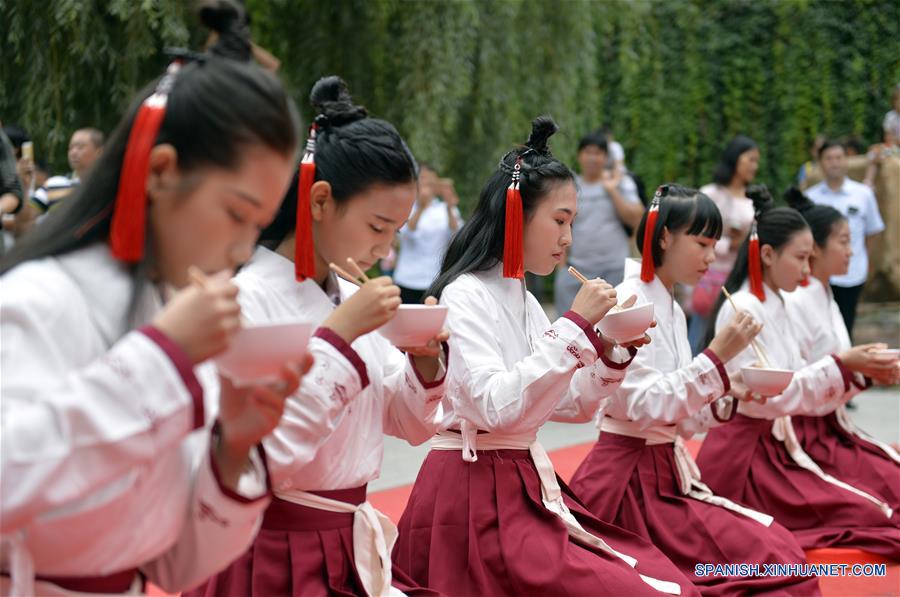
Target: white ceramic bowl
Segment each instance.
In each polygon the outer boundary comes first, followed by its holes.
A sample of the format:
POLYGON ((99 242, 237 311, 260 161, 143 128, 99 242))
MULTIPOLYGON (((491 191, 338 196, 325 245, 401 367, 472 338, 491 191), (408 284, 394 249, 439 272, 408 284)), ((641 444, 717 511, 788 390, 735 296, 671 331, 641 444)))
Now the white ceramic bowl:
POLYGON ((309 323, 294 322, 261 325, 243 328, 236 333, 228 350, 215 360, 220 372, 227 377, 237 386, 271 383, 279 380, 281 370, 286 362, 302 362, 306 352, 313 325, 309 323))
POLYGON ((744 367, 741 369, 744 382, 751 392, 767 397, 775 396, 781 394, 788 386, 793 378, 794 372, 789 370, 749 367, 744 367))
POLYGON ((620 310, 608 312, 598 324, 598 328, 604 336, 621 344, 640 339, 653 322, 654 314, 654 308, 652 302, 643 304, 620 310))
POLYGON ((440 305, 417 305, 405 304, 400 306, 396 315, 387 323, 377 331, 397 347, 416 347, 423 346, 442 330, 448 311, 448 307, 440 305))

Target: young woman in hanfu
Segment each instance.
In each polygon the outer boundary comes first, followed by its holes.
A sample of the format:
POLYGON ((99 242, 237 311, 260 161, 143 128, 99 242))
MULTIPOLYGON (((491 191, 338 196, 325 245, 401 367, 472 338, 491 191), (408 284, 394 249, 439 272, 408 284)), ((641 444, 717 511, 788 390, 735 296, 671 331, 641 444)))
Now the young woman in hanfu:
POLYGON ((603 401, 621 382, 635 350, 612 346, 593 327, 617 301, 614 289, 602 280, 586 281, 574 300, 572 309, 551 323, 522 281, 525 270, 546 276, 560 263, 571 240, 571 224, 578 207, 573 173, 549 153, 548 139, 558 129, 549 117, 535 119, 527 144, 508 152, 483 189, 476 212, 450 244, 440 275, 429 292, 448 306, 451 350, 442 432, 434 438, 400 523, 394 560, 419 583, 452 595, 568 595, 695 594, 692 584, 658 549, 642 538, 593 517, 557 477, 549 459, 535 435, 546 421, 589 421, 603 401))

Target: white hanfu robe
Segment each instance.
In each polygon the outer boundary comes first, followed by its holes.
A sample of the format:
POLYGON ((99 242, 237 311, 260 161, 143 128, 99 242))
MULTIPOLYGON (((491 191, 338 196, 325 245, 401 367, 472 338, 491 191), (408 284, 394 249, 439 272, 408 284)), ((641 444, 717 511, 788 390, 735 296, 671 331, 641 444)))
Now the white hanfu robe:
MULTIPOLYGON (((604 353, 601 339, 587 320, 571 311, 551 323, 534 296, 528 292, 522 280, 503 278, 500 263, 485 271, 463 274, 445 288, 439 301, 449 307, 450 360, 442 430, 432 441, 432 454, 423 466, 401 523, 398 549, 404 566, 418 582, 427 582, 424 576, 416 576, 423 532, 409 524, 421 525, 424 518, 433 518, 430 558, 458 549, 462 542, 479 542, 479 528, 486 525, 499 529, 501 546, 515 542, 507 528, 527 527, 527 517, 509 515, 517 521, 509 527, 500 522, 494 495, 514 495, 525 504, 539 491, 541 505, 562 522, 568 538, 619 558, 634 568, 638 560, 619 542, 624 554, 607 544, 616 540, 599 534, 600 520, 585 521, 586 530, 567 505, 572 496, 558 482, 550 459, 536 438, 538 429, 548 421, 589 422, 622 381, 634 351, 616 347, 610 360, 604 353), (539 477, 540 487, 534 487, 498 469, 489 478, 477 465, 479 451, 527 450, 539 477), (463 501, 446 515, 454 518, 459 511, 470 511, 467 540, 455 529, 461 522, 451 521, 417 490, 422 483, 422 494, 427 496, 447 478, 471 474, 470 486, 457 488, 463 501), (468 473, 445 467, 445 458, 435 451, 461 451, 463 462, 457 461, 451 466, 469 467, 468 473), (438 538, 447 524, 447 539, 438 538), (468 495, 475 495, 479 502, 469 502, 468 495)), ((658 574, 680 578, 679 572, 665 568, 672 564, 648 544, 629 544, 640 551, 645 571, 656 565, 658 574), (655 557, 666 563, 648 564, 655 557)), ((427 581, 436 590, 467 592, 500 590, 493 584, 475 586, 477 571, 449 587, 427 581)), ((466 554, 450 555, 435 574, 462 574, 466 554)), ((661 591, 678 594, 680 585, 641 574, 643 581, 661 591)), ((582 580, 559 580, 556 591, 583 590, 582 580)), ((482 553, 497 553, 491 539, 482 553)), ((621 540, 622 529, 606 527, 621 540)), ((489 576, 493 563, 479 564, 489 576)), ((560 536, 540 538, 558 545, 560 536)), ((520 583, 526 577, 508 568, 520 583)), ((438 494, 444 496, 451 487, 440 487, 438 494)), ((469 559, 482 548, 471 547, 469 559)), ((607 565, 597 558, 597 570, 607 565)))
MULTIPOLYGON (((798 438, 812 458, 821 466, 836 476, 850 480, 856 485, 869 488, 889 502, 896 511, 900 500, 900 454, 891 446, 864 432, 854 424, 845 406, 841 405, 829 414, 818 417, 791 417, 798 438)), ((851 348, 851 341, 839 309, 830 289, 815 278, 811 278, 808 285, 784 296, 789 314, 796 325, 802 355, 807 361, 833 354, 839 354, 851 348)), ((872 382, 858 373, 853 373, 849 394, 854 395, 868 387, 872 382)))
MULTIPOLYGON (((765 326, 755 340, 771 368, 795 371, 790 384, 780 395, 770 398, 764 403, 741 401, 738 406, 739 414, 754 419, 772 421, 771 434, 776 441, 781 443, 795 464, 837 488, 850 492, 876 506, 890 519, 892 513, 890 507, 881 500, 826 473, 806 454, 799 442, 790 419, 791 415, 821 416, 829 413, 845 403, 852 396, 853 374, 833 355, 825 355, 808 363, 803 357, 801 349, 802 343, 796 322, 792 320, 780 291, 774 291, 764 284, 765 301, 761 301, 749 291, 746 282, 740 291, 733 293, 733 299, 738 308, 746 311, 765 326)), ((724 470, 711 463, 713 457, 706 441, 697 460, 710 485, 714 487, 713 478, 719 482, 724 470)), ((729 373, 735 373, 742 367, 754 365, 759 360, 752 347, 748 347, 725 365, 729 373)), ((716 330, 722 329, 735 313, 731 304, 725 301, 717 317, 716 330)))
POLYGON ((628 260, 625 265, 625 280, 616 289, 621 301, 637 294, 637 304, 653 303, 657 326, 647 331, 653 341, 639 349, 625 379, 610 399, 599 423, 600 437, 572 478, 571 487, 598 518, 618 524, 650 541, 670 557, 695 584, 711 595, 727 595, 743 592, 794 591, 800 594, 817 594, 816 581, 795 577, 750 580, 738 575, 725 575, 713 578, 698 575, 692 563, 713 560, 801 564, 806 558, 790 531, 773 523, 773 517, 715 494, 701 479, 700 471, 682 440, 690 438, 698 420, 712 419, 710 408, 717 408, 716 415, 723 422, 735 406, 727 394, 731 381, 718 355, 709 349, 693 357, 685 317, 679 304, 657 276, 647 284, 640 279, 640 261, 628 260))
MULTIPOLYGON (((333 332, 320 329, 311 340, 310 349, 316 361, 295 395, 289 398, 282 421, 273 434, 264 440, 276 496, 288 494, 293 490, 327 490, 357 487, 377 478, 381 467, 384 433, 417 445, 432 437, 438 428, 440 404, 444 392, 443 373, 434 382, 422 379, 411 358, 392 346, 388 340, 376 332, 363 335, 349 345, 333 332)), ((269 323, 281 321, 309 321, 319 326, 337 306, 315 281, 295 282, 291 260, 260 246, 251 260, 236 277, 243 314, 252 323, 269 323)), ((357 290, 356 286, 332 276, 328 282, 338 284, 339 300, 348 298, 357 290)))
MULTIPOLYGON (((264 441, 276 499, 319 511, 353 513, 353 562, 364 591, 372 596, 393 593, 390 551, 397 531, 392 522, 368 503, 352 504, 311 493, 359 488, 380 476, 385 433, 418 446, 437 432, 446 369, 442 362, 435 381, 423 380, 411 357, 402 353, 376 331, 361 336, 349 344, 328 328, 319 327, 310 340, 309 349, 316 361, 295 394, 288 398, 283 418, 276 430, 264 441)), ((330 316, 340 301, 349 298, 358 288, 330 274, 324 291, 314 280, 295 281, 294 264, 286 257, 260 246, 236 277, 243 316, 252 324, 305 320, 319 326, 330 316)), ((316 535, 280 527, 278 522, 264 523, 263 530, 292 535, 289 543, 322 550, 322 558, 343 570, 343 553, 332 554, 316 535)), ((263 568, 253 565, 253 555, 248 555, 249 563, 239 562, 234 567, 250 567, 249 577, 269 574, 268 569, 290 568, 291 554, 286 544, 283 552, 269 544, 264 551, 269 559, 263 568)), ((228 569, 204 588, 203 594, 250 592, 250 586, 236 586, 228 569)), ((301 507, 290 511, 294 520, 316 515, 301 507)))
POLYGON ((2 584, 3 592, 54 594, 60 587, 40 580, 32 586, 33 574, 43 577, 100 577, 136 568, 166 591, 174 592, 191 587, 228 564, 249 546, 270 497, 263 457, 254 452, 235 493, 219 483, 210 447, 210 430, 219 395, 214 371, 208 371, 202 387, 182 349, 148 324, 163 305, 157 287, 144 283, 131 321, 128 315, 133 293, 132 275, 125 266, 114 260, 106 244, 95 244, 61 256, 24 263, 2 277, 2 306, 0 310, 2 387, 2 480, 0 484, 4 556, 2 584))
MULTIPOLYGON (((800 343, 800 351, 806 361, 812 361, 833 354, 838 354, 851 348, 851 340, 842 316, 830 288, 823 286, 819 279, 811 278, 807 287, 799 287, 792 293, 784 294, 788 313, 795 325, 800 343)), ((877 446, 892 460, 900 464, 900 454, 891 446, 869 435, 854 425, 844 405, 840 405, 834 411, 837 421, 845 431, 877 446)), ((868 383, 860 373, 853 373, 851 387, 848 391, 852 397, 867 387, 868 383)))
MULTIPOLYGON (((699 420, 707 424, 713 421, 712 408, 723 418, 735 406, 726 394, 730 388, 730 380, 720 359, 709 349, 693 357, 688 337, 686 319, 682 309, 657 276, 648 284, 640 279, 640 261, 630 259, 625 262, 625 280, 616 289, 621 301, 637 294, 637 304, 653 303, 657 326, 648 330, 652 342, 638 351, 625 379, 609 400, 598 422, 599 431, 644 439, 648 445, 671 444, 682 494, 747 516, 767 526, 773 521, 770 516, 746 508, 714 494, 701 480, 699 471, 683 442, 697 432, 699 420)), ((588 479, 573 480, 573 486, 590 483, 588 479)))

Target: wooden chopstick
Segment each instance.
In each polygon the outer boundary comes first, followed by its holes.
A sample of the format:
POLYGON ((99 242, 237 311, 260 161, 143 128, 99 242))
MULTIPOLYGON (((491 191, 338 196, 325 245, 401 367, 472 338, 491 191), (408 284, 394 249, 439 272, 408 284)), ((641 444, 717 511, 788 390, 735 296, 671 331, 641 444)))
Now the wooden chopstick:
POLYGON ((353 259, 348 257, 347 259, 347 263, 351 268, 355 270, 357 275, 356 277, 363 280, 363 282, 367 282, 370 280, 365 273, 353 259))
MULTIPOLYGON (((751 341, 751 345, 757 357, 762 365, 767 368, 771 368, 771 365, 762 347, 753 339, 751 341)), ((737 306, 728 290, 723 285, 721 289, 728 300, 736 314, 738 310, 737 306)))
MULTIPOLYGON (((583 284, 588 282, 589 280, 574 267, 570 266, 567 270, 569 274, 570 274, 577 279, 583 284)), ((623 309, 619 304, 615 304, 611 310, 614 311, 619 311, 623 309)))
POLYGON ((584 276, 574 267, 570 266, 567 271, 570 274, 577 279, 582 283, 587 283, 588 279, 584 276))
POLYGON ((191 281, 200 287, 204 289, 208 289, 208 278, 198 267, 194 266, 190 266, 188 269, 188 275, 191 281))
POLYGON ((360 281, 334 263, 329 264, 330 269, 334 272, 339 276, 347 281, 352 283, 357 286, 361 286, 360 281))

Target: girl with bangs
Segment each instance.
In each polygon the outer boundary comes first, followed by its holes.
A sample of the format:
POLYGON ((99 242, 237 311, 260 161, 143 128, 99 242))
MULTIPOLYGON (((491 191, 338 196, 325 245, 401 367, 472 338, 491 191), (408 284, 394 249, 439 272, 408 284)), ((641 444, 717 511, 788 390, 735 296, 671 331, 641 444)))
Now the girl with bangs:
MULTIPOLYGON (((801 214, 810 226, 814 239, 810 276, 807 283, 785 296, 787 311, 797 325, 804 359, 810 361, 851 348, 850 337, 829 284, 830 276, 846 274, 851 254, 849 225, 846 217, 832 207, 813 203, 798 188, 791 188, 785 194, 786 201, 801 214)), ((824 416, 792 416, 793 427, 804 450, 825 471, 873 494, 882 496, 896 512, 900 507, 900 455, 893 447, 874 438, 857 427, 848 414, 843 404, 824 416)), ((867 375, 855 374, 848 391, 855 395, 874 384, 889 385, 897 383, 900 367, 897 356, 885 351, 886 345, 870 344, 863 346, 873 365, 867 375)))
POLYGON ((773 522, 771 517, 717 496, 704 483, 682 441, 713 422, 726 420, 722 411, 734 411, 733 399, 751 398, 738 376, 727 374, 724 365, 746 348, 762 327, 746 312, 737 313, 698 356, 692 358, 685 316, 673 295, 675 284, 696 284, 716 259, 715 246, 722 233, 722 218, 716 204, 702 192, 671 184, 660 187, 638 230, 637 241, 642 250, 643 261, 626 260, 626 279, 615 289, 620 296, 638 295, 638 303, 653 303, 657 326, 647 332, 653 341, 638 352, 627 375, 612 396, 598 422, 600 438, 573 477, 572 488, 597 517, 633 531, 656 545, 696 584, 704 596, 779 590, 818 594, 816 578, 784 577, 696 576, 696 562, 803 563, 805 555, 789 531, 773 522))
POLYGON ((545 421, 587 422, 621 382, 642 338, 630 347, 617 346, 595 331, 596 325, 617 302, 615 289, 600 278, 584 281, 569 310, 552 323, 523 282, 525 271, 547 276, 558 266, 571 240, 571 223, 577 212, 577 193, 572 172, 549 151, 548 140, 559 129, 550 117, 535 118, 528 141, 507 153, 483 188, 477 209, 449 246, 440 274, 428 292, 449 307, 450 359, 441 425, 416 481, 400 524, 393 560, 418 583, 451 595, 620 595, 697 594, 689 579, 648 540, 592 516, 556 475, 551 461, 535 436, 545 421))
MULTIPOLYGON (((717 493, 772 515, 778 523, 791 530, 803 548, 851 547, 900 561, 900 526, 897 515, 883 497, 854 484, 853 479, 832 475, 817 464, 805 450, 791 420, 795 415, 820 416, 834 411, 852 397, 857 374, 876 376, 885 374, 883 366, 871 353, 870 346, 859 346, 832 353, 804 355, 801 328, 786 306, 785 293, 794 293, 810 274, 809 259, 813 254, 814 236, 807 221, 793 208, 777 207, 765 186, 748 190, 756 215, 753 231, 741 248, 736 264, 725 285, 738 309, 746 310, 765 326, 756 340, 765 367, 793 371, 791 381, 780 394, 768 398, 764 403, 740 402, 733 422, 710 430, 696 459, 707 483, 717 493)), ((729 373, 760 365, 756 351, 748 347, 725 365, 729 373)), ((717 331, 727 327, 735 312, 730 303, 721 299, 714 312, 717 331)))

